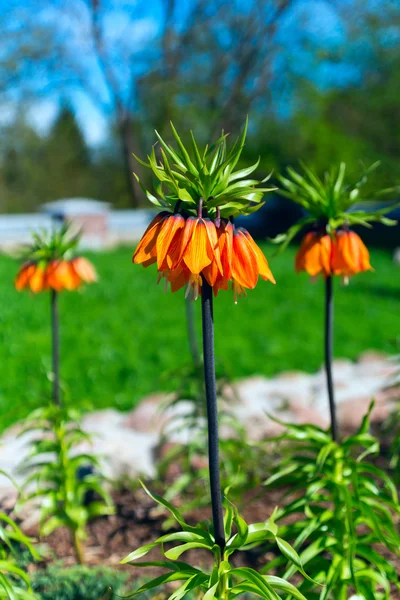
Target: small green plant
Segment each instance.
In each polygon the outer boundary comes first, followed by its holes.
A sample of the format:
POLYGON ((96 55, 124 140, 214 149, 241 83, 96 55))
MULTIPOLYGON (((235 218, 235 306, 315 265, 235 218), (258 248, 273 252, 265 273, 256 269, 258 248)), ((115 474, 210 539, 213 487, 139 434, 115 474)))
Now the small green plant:
MULTIPOLYGON (((24 534, 9 514, 0 510, 0 598, 8 598, 11 600, 29 600, 34 598, 31 587, 30 581, 28 576, 18 563, 17 556, 19 549, 24 548, 35 558, 40 558, 33 545, 32 540, 24 534)), ((7 476, 5 472, 0 469, 0 475, 7 476)))
POLYGON ((182 531, 167 534, 129 554, 122 562, 130 563, 134 566, 149 566, 166 568, 167 573, 156 578, 141 586, 131 597, 173 582, 183 582, 167 599, 176 600, 189 596, 190 592, 196 593, 197 597, 207 600, 228 600, 243 596, 246 592, 268 600, 278 600, 283 597, 290 597, 302 600, 306 600, 304 595, 288 581, 272 575, 263 576, 249 567, 236 567, 231 564, 230 559, 234 553, 247 550, 263 544, 268 540, 272 540, 284 557, 293 565, 294 569, 306 577, 299 556, 278 534, 278 528, 274 521, 274 514, 265 522, 248 525, 238 512, 235 506, 225 498, 224 505, 224 530, 226 542, 223 548, 216 542, 213 526, 206 521, 192 527, 187 523, 180 512, 164 499, 144 488, 152 499, 170 512, 182 531), (179 560, 183 553, 195 549, 207 550, 211 555, 213 566, 211 573, 179 560), (162 560, 155 560, 148 562, 138 561, 155 548, 159 548, 163 556, 162 560))
POLYGON ((400 482, 400 461, 399 457, 400 449, 400 354, 393 357, 393 359, 398 365, 398 369, 386 389, 386 392, 390 395, 394 402, 393 410, 390 413, 383 424, 383 433, 385 434, 385 438, 390 441, 390 466, 393 471, 393 476, 397 484, 400 482))
POLYGON ((107 567, 90 567, 79 565, 68 568, 53 565, 43 570, 39 570, 34 573, 32 577, 32 586, 39 600, 111 600, 111 598, 117 598, 124 593, 124 585, 128 575, 107 567))
POLYGON ((22 502, 36 500, 41 502, 40 535, 47 536, 58 528, 64 526, 70 531, 77 562, 84 563, 82 543, 86 536, 86 526, 89 520, 113 512, 111 497, 104 487, 105 480, 99 472, 99 463, 96 457, 78 450, 81 443, 91 443, 91 436, 81 428, 78 413, 59 405, 52 404, 48 407, 36 410, 26 420, 22 432, 36 430, 39 436, 31 442, 30 455, 21 467, 21 471, 27 474, 22 502), (84 468, 88 473, 83 473, 84 468))
MULTIPOLYGON (((287 456, 265 483, 270 488, 286 489, 291 501, 276 514, 276 521, 291 522, 282 526, 282 535, 293 544, 310 576, 324 584, 323 589, 316 589, 309 580, 301 582, 298 588, 310 600, 346 600, 351 597, 366 600, 388 600, 392 598, 391 591, 392 587, 400 589, 395 566, 389 557, 399 556, 400 540, 397 525, 400 509, 396 488, 389 476, 365 457, 379 453, 379 443, 369 432, 369 417, 373 405, 355 434, 343 439, 340 444, 332 440, 329 432, 313 425, 298 425, 285 424, 285 432, 276 440, 282 442, 287 456)), ((266 573, 270 567, 277 568, 280 575, 285 579, 293 574, 293 567, 280 557, 265 568, 266 573)))

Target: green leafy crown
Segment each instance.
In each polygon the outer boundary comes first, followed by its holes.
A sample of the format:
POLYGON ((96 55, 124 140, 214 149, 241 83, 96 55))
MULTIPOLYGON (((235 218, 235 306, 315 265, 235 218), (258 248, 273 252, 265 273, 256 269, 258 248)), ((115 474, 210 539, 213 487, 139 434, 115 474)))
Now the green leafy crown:
POLYGON ((21 260, 37 262, 49 262, 53 260, 70 259, 74 253, 81 237, 81 231, 71 236, 70 225, 67 221, 62 226, 51 231, 44 230, 40 232, 34 232, 32 235, 32 243, 24 247, 21 251, 20 256, 21 260))
POLYGON ((269 179, 270 175, 261 181, 247 177, 258 168, 260 159, 250 167, 234 171, 246 143, 247 119, 242 133, 228 152, 227 143, 228 134, 224 134, 213 144, 200 151, 192 132, 190 132, 191 142, 191 153, 187 150, 175 128, 171 122, 172 132, 177 144, 177 149, 166 143, 156 130, 159 142, 161 159, 157 159, 154 145, 146 163, 135 156, 139 163, 151 170, 157 181, 155 188, 156 196, 146 190, 135 173, 135 176, 149 200, 157 206, 175 210, 178 204, 179 210, 184 210, 195 215, 200 197, 204 202, 203 206, 207 211, 208 216, 213 217, 219 208, 221 216, 226 217, 251 214, 260 208, 264 203, 262 199, 265 193, 276 188, 258 187, 269 179))
POLYGON ((374 210, 378 197, 386 193, 393 192, 396 188, 382 190, 367 198, 362 195, 362 189, 367 182, 369 174, 379 166, 379 161, 365 169, 358 181, 353 184, 346 183, 345 179, 346 171, 346 164, 342 162, 338 167, 333 167, 327 171, 322 180, 311 168, 300 162, 302 174, 291 167, 287 167, 287 176, 280 175, 278 178, 282 186, 278 193, 302 206, 308 214, 282 236, 278 236, 274 241, 283 242, 285 247, 305 225, 321 224, 330 234, 343 225, 360 225, 371 228, 370 222, 379 222, 385 225, 397 225, 395 221, 384 216, 393 209, 394 205, 386 206, 379 210, 374 210), (354 205, 368 202, 373 210, 358 209, 354 205))

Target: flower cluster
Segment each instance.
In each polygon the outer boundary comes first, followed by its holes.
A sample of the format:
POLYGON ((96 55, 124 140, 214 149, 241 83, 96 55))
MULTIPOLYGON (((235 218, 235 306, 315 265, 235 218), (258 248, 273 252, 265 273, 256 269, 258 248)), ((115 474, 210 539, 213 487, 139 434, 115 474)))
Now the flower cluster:
POLYGON ((163 211, 157 215, 145 232, 133 256, 133 262, 145 266, 157 263, 160 278, 164 278, 174 292, 180 289, 187 284, 186 294, 196 299, 201 291, 202 277, 212 286, 216 296, 220 289, 227 290, 231 281, 235 302, 238 295, 245 293, 245 289, 253 289, 256 285, 259 275, 265 280, 275 283, 267 261, 262 252, 248 232, 242 228, 236 228, 230 220, 220 219, 215 222, 207 218, 190 216, 186 218, 180 213, 173 214, 163 211))
POLYGON ((53 260, 46 264, 39 262, 27 262, 22 265, 17 275, 15 282, 15 286, 18 291, 26 288, 36 293, 49 289, 59 292, 63 290, 71 291, 80 287, 83 282, 89 283, 97 281, 97 275, 91 263, 86 259, 82 257, 77 257, 70 260, 53 260))
POLYGON ((86 259, 76 255, 75 250, 79 240, 79 234, 71 237, 68 224, 64 224, 61 228, 49 233, 45 232, 41 234, 35 233, 33 237, 33 243, 22 253, 23 263, 15 280, 15 286, 17 290, 30 289, 34 294, 47 290, 53 290, 57 292, 64 290, 72 291, 80 287, 84 282, 89 283, 97 281, 97 274, 91 263, 86 259))
POLYGON ((302 242, 296 257, 296 271, 305 271, 313 277, 321 274, 325 277, 335 275, 339 275, 346 279, 358 273, 369 270, 373 270, 370 264, 369 252, 359 236, 354 232, 347 230, 338 230, 332 236, 326 233, 321 233, 313 231, 306 234, 302 242))
POLYGON ((267 261, 260 249, 246 230, 233 225, 233 217, 254 213, 264 204, 263 195, 275 188, 258 187, 269 178, 260 181, 246 178, 258 167, 259 162, 245 169, 235 170, 245 143, 247 122, 243 132, 228 153, 225 134, 214 144, 201 152, 191 134, 192 158, 172 125, 172 131, 179 149, 169 146, 157 133, 160 144, 161 161, 157 162, 154 148, 147 163, 137 159, 151 170, 160 183, 156 188, 157 197, 145 190, 148 199, 162 210, 152 222, 144 234, 133 256, 133 262, 145 266, 157 263, 160 279, 164 278, 174 292, 187 285, 187 295, 197 299, 204 280, 213 288, 215 296, 220 289, 227 290, 230 282, 236 303, 237 296, 256 286, 259 277, 275 283, 267 261))
MULTIPOLYGON (((338 168, 333 167, 327 171, 322 179, 306 165, 302 165, 302 174, 289 167, 286 176, 278 176, 282 186, 279 193, 300 205, 304 210, 305 215, 282 236, 277 237, 276 242, 283 242, 282 249, 305 227, 312 227, 312 231, 306 234, 296 257, 296 271, 305 271, 314 277, 321 273, 325 278, 335 275, 340 275, 346 280, 355 274, 369 270, 373 270, 370 264, 369 252, 359 236, 348 228, 355 226, 371 227, 370 223, 377 222, 390 226, 397 223, 385 214, 394 209, 391 205, 369 212, 356 205, 362 201, 361 192, 367 181, 367 175, 377 167, 378 162, 366 170, 355 184, 351 185, 345 181, 346 165, 342 162, 338 168)), ((375 193, 376 197, 394 190, 388 189, 375 193)))

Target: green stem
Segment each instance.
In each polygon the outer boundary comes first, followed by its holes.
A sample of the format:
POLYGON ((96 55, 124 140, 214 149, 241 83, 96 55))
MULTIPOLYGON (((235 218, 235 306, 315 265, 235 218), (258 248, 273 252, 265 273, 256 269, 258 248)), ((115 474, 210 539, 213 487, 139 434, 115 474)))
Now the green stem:
POLYGON ((78 531, 74 529, 71 532, 74 550, 77 564, 82 565, 84 564, 84 557, 81 539, 79 538, 78 531))
POLYGON ((60 353, 59 328, 58 301, 58 293, 54 290, 50 290, 51 306, 51 321, 52 343, 52 364, 53 384, 52 397, 53 401, 56 406, 60 406, 60 377, 59 373, 60 353))

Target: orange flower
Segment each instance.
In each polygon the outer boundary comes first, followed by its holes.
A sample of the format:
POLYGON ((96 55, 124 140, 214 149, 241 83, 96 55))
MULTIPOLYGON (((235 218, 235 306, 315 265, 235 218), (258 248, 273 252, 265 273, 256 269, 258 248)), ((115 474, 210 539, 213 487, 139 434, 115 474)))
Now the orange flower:
POLYGON ((45 269, 40 264, 32 263, 25 263, 20 269, 15 280, 15 286, 18 291, 28 287, 33 293, 37 293, 46 289, 47 289, 47 283, 45 269))
POLYGON ((333 244, 332 263, 332 270, 335 275, 342 275, 345 277, 349 277, 358 273, 369 270, 373 270, 370 264, 370 259, 369 252, 365 245, 357 234, 351 231, 340 230, 336 232, 335 243, 333 244))
POLYGON ((331 237, 327 234, 322 234, 315 232, 309 232, 304 237, 299 250, 296 256, 296 271, 305 271, 313 277, 321 273, 325 277, 332 275, 331 261, 332 259, 333 246, 331 237))
POLYGON ((232 222, 221 220, 218 226, 208 218, 190 216, 186 219, 180 214, 161 213, 150 224, 142 238, 134 254, 133 261, 146 267, 157 262, 159 273, 159 281, 164 277, 167 286, 169 282, 173 293, 187 284, 186 296, 190 295, 196 299, 201 292, 202 276, 213 287, 215 296, 220 289, 227 289, 231 280, 234 293, 235 301, 238 294, 244 293, 245 288, 255 288, 259 275, 265 280, 275 282, 264 255, 248 232, 241 228, 235 229, 232 222))
POLYGON ((48 289, 49 288, 59 292, 65 289, 71 291, 76 289, 80 286, 82 282, 93 282, 97 280, 96 272, 90 262, 80 256, 70 261, 62 260, 55 260, 48 262, 46 269, 39 263, 25 263, 21 268, 15 280, 15 286, 18 291, 28 287, 32 292, 37 293, 48 289))

